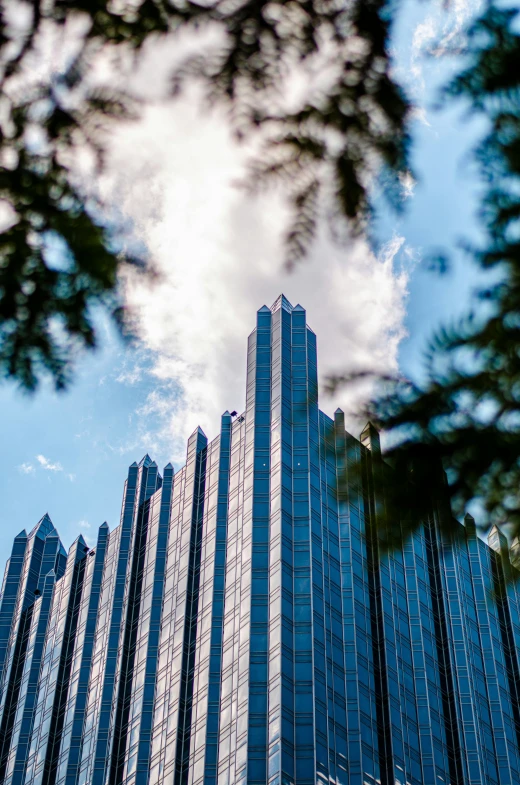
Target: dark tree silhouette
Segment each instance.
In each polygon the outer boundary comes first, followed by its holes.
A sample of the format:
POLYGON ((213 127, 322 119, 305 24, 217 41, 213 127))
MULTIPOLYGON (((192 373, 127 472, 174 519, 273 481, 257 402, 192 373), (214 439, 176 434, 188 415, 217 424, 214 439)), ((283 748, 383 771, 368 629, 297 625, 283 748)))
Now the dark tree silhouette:
MULTIPOLYGON (((469 31, 468 50, 469 64, 445 89, 444 100, 463 97, 470 103, 471 111, 488 119, 490 128, 475 152, 484 186, 480 217, 487 236, 483 247, 470 249, 477 266, 493 272, 493 284, 479 292, 479 301, 488 304, 484 311, 478 307, 458 324, 440 329, 430 342, 426 358, 426 381, 420 385, 401 379, 385 379, 384 392, 369 406, 366 415, 390 433, 395 445, 386 452, 386 459, 397 468, 401 482, 392 490, 396 508, 406 502, 417 513, 408 517, 402 536, 406 537, 422 517, 432 484, 432 467, 442 462, 447 471, 449 493, 455 515, 462 515, 470 501, 478 502, 483 513, 480 523, 483 528, 507 525, 512 539, 520 534, 520 40, 517 11, 490 3, 469 31)), ((347 377, 330 379, 331 388, 348 381, 347 377)))
POLYGON ((181 29, 211 26, 220 29, 219 44, 190 59, 172 76, 173 92, 188 79, 203 80, 209 98, 227 102, 235 132, 240 137, 261 128, 264 143, 259 160, 253 163, 255 183, 278 177, 286 184, 295 215, 287 236, 287 259, 293 263, 303 255, 314 233, 320 191, 333 189, 330 214, 334 220, 344 218, 360 229, 369 212, 368 186, 371 172, 382 165, 395 173, 406 170, 408 104, 400 88, 390 78, 388 52, 389 18, 384 0, 361 0, 348 4, 326 0, 299 2, 214 2, 206 4, 152 0, 113 3, 100 0, 33 0, 31 20, 16 24, 12 3, 3 4, 0 33, 0 89, 4 118, 0 129, 3 169, 0 181, 0 196, 12 222, 0 238, 0 369, 32 390, 43 372, 50 372, 59 388, 65 386, 76 345, 91 347, 97 342, 91 307, 99 303, 121 316, 116 284, 120 265, 140 262, 118 254, 118 245, 100 218, 103 209, 92 193, 86 194, 73 173, 77 153, 88 147, 96 157, 98 174, 102 169, 107 125, 131 114, 136 108, 126 94, 91 88, 88 77, 91 64, 102 48, 111 47, 138 53, 150 34, 175 36, 181 29), (273 98, 290 78, 291 67, 320 56, 333 73, 326 88, 304 97, 297 112, 273 111, 273 98), (85 32, 59 73, 40 67, 42 39, 59 32, 66 37, 71 25, 82 20, 85 32), (57 244, 61 249, 59 266, 53 261, 57 244))

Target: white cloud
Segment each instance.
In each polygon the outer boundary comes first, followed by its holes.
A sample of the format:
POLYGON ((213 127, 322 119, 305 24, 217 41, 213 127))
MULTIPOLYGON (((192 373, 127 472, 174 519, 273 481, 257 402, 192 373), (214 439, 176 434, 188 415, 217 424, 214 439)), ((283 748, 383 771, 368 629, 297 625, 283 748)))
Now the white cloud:
POLYGON ((79 521, 76 525, 78 530, 82 535, 88 547, 91 548, 95 545, 95 538, 93 539, 91 530, 93 526, 86 520, 84 519, 79 521))
POLYGON ((399 181, 401 188, 401 193, 403 198, 406 199, 412 197, 416 186, 416 182, 411 173, 408 171, 399 175, 399 181))
POLYGON ((29 474, 34 473, 35 469, 33 465, 27 462, 25 462, 18 466, 18 470, 22 473, 25 474, 29 474))
POLYGON ((442 2, 442 8, 445 12, 442 20, 438 25, 439 29, 437 34, 432 42, 431 49, 432 54, 436 57, 440 57, 447 54, 461 51, 465 45, 465 31, 470 20, 479 9, 482 4, 481 0, 452 0, 448 6, 442 2))
POLYGON ((144 369, 136 362, 132 365, 130 365, 125 361, 122 369, 115 379, 118 383, 132 386, 141 381, 143 377, 144 369))
POLYGON ((425 107, 416 106, 412 108, 411 116, 426 127, 431 128, 431 124, 428 117, 425 107))
MULTIPOLYGON (((281 237, 286 225, 286 212, 280 199, 273 191, 252 199, 231 184, 243 175, 244 152, 233 143, 224 117, 202 111, 195 100, 187 96, 172 106, 151 106, 140 123, 119 131, 113 141, 110 174, 102 187, 125 216, 132 220, 134 236, 148 247, 160 277, 156 284, 134 275, 126 279, 126 299, 135 310, 137 330, 149 359, 153 389, 136 412, 141 448, 183 461, 187 436, 200 424, 210 439, 218 432, 221 412, 244 407, 247 335, 255 326, 255 311, 264 304, 271 305, 282 290, 294 305, 299 302, 308 310, 308 323, 317 334, 321 378, 329 371, 368 367, 383 371, 396 371, 398 345, 403 336, 408 274, 395 263, 405 241, 397 237, 375 258, 365 241, 353 240, 347 248, 338 249, 322 233, 309 257, 290 274, 284 270, 281 237)), ((341 403, 352 409, 370 393, 366 387, 343 395, 341 403)), ((126 366, 117 380, 131 385, 133 371, 126 366)), ((339 401, 322 400, 321 407, 331 412, 339 401)), ((143 373, 142 353, 136 360, 135 377, 143 373)))
POLYGON ((59 472, 63 471, 63 468, 60 462, 53 462, 41 454, 36 456, 36 459, 42 468, 48 471, 59 472))
MULTIPOLYGON (((425 81, 432 73, 434 58, 441 58, 447 55, 461 52, 465 45, 465 32, 470 22, 482 5, 482 0, 452 0, 448 3, 443 0, 434 0, 430 4, 423 6, 425 17, 417 23, 411 37, 411 43, 408 55, 404 55, 404 49, 398 53, 398 59, 401 63, 400 72, 414 96, 421 102, 426 94, 425 81)), ((418 119, 424 120, 423 115, 418 115, 418 119)))

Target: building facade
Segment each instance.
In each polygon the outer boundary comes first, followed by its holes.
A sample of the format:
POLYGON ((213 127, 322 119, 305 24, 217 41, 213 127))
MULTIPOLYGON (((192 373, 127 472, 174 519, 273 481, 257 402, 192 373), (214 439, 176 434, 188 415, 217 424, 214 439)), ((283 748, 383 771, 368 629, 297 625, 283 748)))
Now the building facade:
POLYGON ((101 526, 93 550, 79 536, 67 555, 47 514, 28 535, 23 530, 15 539, 5 573, 0 602, 0 785, 428 785, 512 785, 520 782, 520 584, 506 581, 501 553, 507 542, 495 528, 486 544, 476 536, 473 520, 467 516, 459 538, 448 548, 442 543, 437 523, 450 512, 441 491, 432 492, 431 516, 400 550, 380 555, 378 513, 390 475, 382 460, 377 432, 369 424, 358 440, 346 432, 340 409, 330 418, 318 409, 316 340, 301 306, 292 307, 282 295, 271 308, 262 307, 248 342, 246 410, 240 415, 223 413, 220 435, 210 442, 199 428, 188 439, 186 465, 176 472, 169 463, 161 474, 148 456, 128 469, 119 527, 101 526))

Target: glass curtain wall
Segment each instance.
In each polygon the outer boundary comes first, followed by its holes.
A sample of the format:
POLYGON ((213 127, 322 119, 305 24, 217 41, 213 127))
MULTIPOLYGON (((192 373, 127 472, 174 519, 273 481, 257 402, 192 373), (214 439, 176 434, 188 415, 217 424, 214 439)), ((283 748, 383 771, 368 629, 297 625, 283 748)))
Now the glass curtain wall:
POLYGON ((520 785, 520 582, 508 581, 519 561, 517 543, 508 558, 508 542, 497 528, 481 541, 470 516, 461 524, 460 537, 448 548, 439 535, 439 521, 450 515, 441 471, 432 466, 431 513, 402 549, 387 553, 381 545, 400 522, 384 518, 385 490, 394 481, 371 423, 357 439, 345 430, 345 416, 339 408, 331 418, 318 408, 317 342, 303 308, 280 296, 271 308, 261 307, 247 344, 246 410, 223 412, 219 435, 210 442, 198 427, 188 439, 185 465, 176 471, 169 463, 161 473, 148 455, 128 468, 119 526, 101 525, 93 549, 79 536, 67 554, 48 515, 15 538, 0 594, 0 785, 429 785, 520 785))

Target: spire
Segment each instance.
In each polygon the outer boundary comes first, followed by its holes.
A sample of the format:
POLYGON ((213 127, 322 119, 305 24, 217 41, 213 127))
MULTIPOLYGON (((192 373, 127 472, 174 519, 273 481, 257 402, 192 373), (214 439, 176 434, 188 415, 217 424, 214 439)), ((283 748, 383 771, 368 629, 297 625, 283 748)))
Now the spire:
POLYGON ((472 538, 476 536, 476 528, 475 521, 472 515, 466 513, 464 517, 464 525, 466 532, 466 538, 472 538))
POLYGON ((493 525, 491 529, 488 534, 487 540, 490 547, 494 550, 499 553, 503 553, 507 547, 507 539, 500 529, 497 525, 493 525))
POLYGON ((81 533, 77 539, 77 542, 79 546, 83 547, 83 548, 87 546, 88 547, 86 542, 82 534, 81 533))
POLYGON ((76 561, 80 561, 85 555, 89 548, 82 534, 79 534, 75 541, 71 544, 67 557, 68 559, 73 556, 76 561))
POLYGON ((189 436, 190 439, 195 436, 201 436, 205 439, 207 438, 204 432, 199 425, 192 433, 190 437, 189 436))
POLYGON ((273 304, 270 309, 273 313, 281 308, 289 312, 292 312, 293 308, 292 304, 288 300, 282 292, 273 304))
POLYGON ((520 541, 519 537, 514 537, 511 543, 510 550, 510 561, 513 566, 518 570, 520 570, 520 541))
POLYGON ((198 453, 207 446, 208 442, 207 438, 200 426, 197 426, 188 439, 187 446, 187 462, 189 459, 189 457, 192 452, 198 453))
POLYGON ((154 462, 147 453, 141 460, 139 463, 139 467, 141 467, 148 468, 152 466, 156 466, 155 460, 154 462))
POLYGON ((344 413, 342 409, 338 407, 334 413, 334 419, 335 429, 339 436, 340 434, 342 439, 344 438, 343 434, 345 430, 345 422, 344 413))
POLYGON ((380 456, 381 452, 379 430, 369 421, 361 433, 360 437, 360 441, 367 449, 371 451, 374 456, 380 456))
POLYGON ((45 539, 49 534, 53 533, 57 535, 57 533, 50 517, 47 512, 46 512, 39 521, 36 525, 31 531, 29 535, 30 537, 35 536, 45 539))

